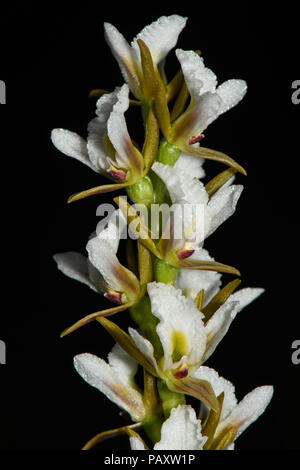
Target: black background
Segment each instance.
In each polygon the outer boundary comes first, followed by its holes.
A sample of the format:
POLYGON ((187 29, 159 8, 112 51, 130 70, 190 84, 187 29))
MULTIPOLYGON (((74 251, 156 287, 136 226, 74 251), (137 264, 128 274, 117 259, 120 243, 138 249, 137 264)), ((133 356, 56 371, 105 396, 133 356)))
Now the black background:
MULTIPOLYGON (((262 286, 267 292, 238 316, 227 335, 207 364, 235 384, 238 399, 258 385, 274 384, 274 397, 265 414, 239 438, 237 448, 243 450, 282 450, 299 449, 299 366, 291 364, 292 342, 300 337, 298 279, 298 207, 299 153, 298 140, 300 107, 291 102, 291 83, 299 77, 296 2, 274 3, 237 2, 191 3, 170 7, 167 2, 93 3, 87 1, 81 6, 55 2, 38 6, 30 2, 9 7, 1 14, 1 76, 7 86, 7 104, 1 107, 1 149, 2 283, 0 337, 7 344, 7 364, 0 367, 0 448, 11 450, 77 450, 96 433, 125 423, 117 408, 96 390, 86 385, 73 369, 72 359, 75 354, 87 351, 105 358, 113 343, 99 324, 91 324, 64 339, 59 338, 60 332, 82 316, 110 305, 104 298, 59 273, 52 259, 53 253, 71 250, 83 252, 88 237, 98 222, 95 209, 102 201, 110 201, 111 195, 89 198, 67 206, 66 198, 76 191, 104 183, 104 179, 79 163, 60 154, 50 142, 50 130, 55 127, 67 128, 86 136, 87 123, 93 117, 95 102, 87 97, 91 88, 111 89, 123 83, 119 69, 103 37, 103 21, 112 22, 129 41, 145 26, 161 16, 176 13, 190 18, 178 41, 178 47, 185 49, 201 49, 206 65, 214 70, 220 82, 231 78, 244 78, 248 84, 248 93, 240 105, 221 117, 206 131, 205 146, 221 150, 233 157, 247 169, 248 177, 238 176, 237 181, 245 185, 236 213, 207 242, 206 246, 216 259, 240 268, 243 286, 262 286)), ((102 444, 105 449, 128 449, 127 438, 120 438, 102 444)), ((224 168, 219 164, 206 163, 207 174, 212 176, 224 168)), ((176 71, 177 64, 173 50, 167 60, 171 74, 176 71)), ((128 326, 127 313, 113 317, 122 326, 128 326)), ((130 129, 134 130, 136 114, 129 112, 130 129)))

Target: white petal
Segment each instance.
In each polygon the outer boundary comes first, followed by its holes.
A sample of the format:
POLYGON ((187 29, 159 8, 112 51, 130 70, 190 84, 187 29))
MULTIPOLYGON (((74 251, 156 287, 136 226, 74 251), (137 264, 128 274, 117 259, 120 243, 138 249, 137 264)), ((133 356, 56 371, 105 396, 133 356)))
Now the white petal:
POLYGON ((107 288, 107 285, 102 275, 101 274, 90 261, 87 257, 87 263, 89 278, 94 285, 95 287, 96 285, 97 290, 102 293, 106 292, 107 288))
POLYGON ((121 239, 127 224, 125 217, 120 209, 116 209, 112 214, 110 218, 106 227, 99 232, 99 224, 97 230, 97 235, 98 239, 102 240, 106 240, 110 245, 114 252, 117 253, 118 248, 120 240, 121 239))
POLYGON ((230 301, 237 301, 239 302, 239 306, 238 311, 239 312, 253 301, 262 294, 265 290, 262 288, 252 288, 249 287, 238 290, 229 297, 230 301))
POLYGON ((59 253, 54 255, 53 257, 57 264, 58 269, 64 273, 65 275, 69 277, 85 284, 95 291, 99 291, 94 283, 90 279, 89 275, 87 258, 81 254, 76 252, 67 252, 63 253, 59 253))
POLYGON ((232 443, 227 445, 223 450, 233 450, 235 449, 235 445, 234 442, 232 443))
POLYGON ((134 421, 138 421, 143 418, 145 411, 141 394, 134 388, 123 384, 122 377, 120 377, 120 365, 118 368, 118 373, 108 364, 103 360, 94 355, 87 353, 74 356, 74 366, 77 371, 85 381, 105 394, 110 400, 129 413, 134 421))
POLYGON ((51 133, 51 139, 55 147, 59 150, 66 155, 74 158, 85 164, 95 171, 98 169, 90 162, 89 158, 86 141, 82 137, 75 133, 68 130, 62 129, 53 129, 51 133))
POLYGON ((227 426, 238 426, 238 432, 235 439, 251 424, 258 419, 258 418, 265 410, 271 399, 273 395, 273 386, 262 386, 256 388, 244 397, 242 401, 238 404, 227 418, 221 422, 219 424, 216 431, 216 435, 220 434, 227 426))
POLYGON ((131 387, 135 387, 134 378, 138 368, 137 362, 133 359, 116 343, 112 350, 108 355, 108 362, 112 369, 112 370, 118 378, 121 383, 125 386, 131 387))
POLYGON ((131 164, 129 156, 129 147, 133 147, 128 131, 124 114, 129 107, 129 88, 125 83, 118 92, 117 96, 117 100, 109 117, 107 124, 108 135, 111 142, 117 152, 116 157, 116 161, 119 167, 125 169, 131 169, 131 164))
POLYGON ((218 344, 225 335, 236 315, 265 291, 261 288, 243 288, 229 296, 227 300, 214 314, 207 323, 205 327, 208 337, 208 346, 205 355, 205 361, 212 353, 218 344))
MULTIPOLYGON (((206 306, 213 296, 218 292, 221 285, 221 274, 214 271, 195 270, 185 269, 180 269, 175 282, 175 287, 180 288, 185 296, 189 296, 194 300, 196 296, 201 289, 204 289, 204 297, 203 306, 206 306)), ((214 261, 214 260, 205 249, 198 248, 188 259, 192 259, 208 261, 214 261)))
POLYGON ((183 152, 181 152, 174 166, 175 170, 178 172, 184 173, 189 175, 195 178, 200 179, 205 177, 205 172, 203 168, 203 164, 205 160, 201 158, 196 158, 187 154, 183 152))
POLYGON ((134 64, 135 58, 131 48, 126 40, 120 32, 112 25, 108 23, 104 23, 105 38, 114 56, 117 61, 124 79, 130 86, 131 89, 136 96, 139 97, 139 81, 135 69, 134 64))
POLYGON ((90 159, 94 166, 102 172, 106 172, 110 165, 110 161, 104 143, 104 139, 107 134, 107 122, 115 104, 118 98, 117 98, 120 88, 117 87, 112 93, 106 94, 99 98, 96 105, 96 111, 97 117, 91 120, 88 126, 88 134, 87 145, 90 159))
POLYGON ((241 99, 245 96, 247 89, 247 85, 245 81, 235 79, 231 79, 221 84, 217 89, 217 94, 221 97, 222 101, 219 111, 219 115, 227 111, 238 104, 241 99))
POLYGON ((163 164, 159 162, 154 162, 151 168, 160 178, 164 182, 167 187, 170 197, 173 203, 178 201, 183 198, 184 195, 180 185, 180 169, 175 169, 163 164))
POLYGON ((109 167, 108 155, 103 144, 104 130, 102 125, 98 117, 96 117, 89 122, 88 127, 88 136, 87 140, 90 159, 93 164, 98 170, 100 172, 106 176, 108 176, 106 171, 109 167))
POLYGON ((202 57, 192 51, 185 51, 181 49, 177 49, 176 52, 177 57, 181 65, 184 76, 188 89, 195 104, 199 103, 199 97, 207 92, 214 92, 216 88, 217 83, 217 79, 215 75, 211 70, 204 66, 204 62, 202 57))
POLYGON ((101 274, 111 289, 122 292, 124 291, 120 277, 120 272, 121 266, 111 245, 107 240, 103 240, 97 236, 90 240, 87 244, 86 248, 88 252, 90 261, 94 266, 101 274))
MULTIPOLYGON (((209 229, 210 223, 210 213, 207 209, 208 195, 202 182, 192 176, 180 171, 179 167, 172 167, 156 162, 152 165, 152 170, 163 180, 167 188, 173 204, 169 212, 173 214, 174 226, 174 234, 171 238, 181 240, 185 240, 189 243, 191 248, 203 242, 205 233, 209 229)), ((168 226, 163 227, 164 238, 169 236, 168 226)), ((176 249, 176 243, 174 243, 173 248, 176 249)))
POLYGON ((169 167, 169 165, 165 165, 159 162, 155 162, 151 168, 165 183, 172 201, 174 203, 184 200, 189 203, 200 204, 206 204, 208 201, 208 196, 206 191, 202 182, 195 178, 193 174, 187 174, 186 172, 182 172, 180 166, 169 167))
POLYGON ((231 185, 227 187, 223 187, 216 192, 211 198, 208 204, 211 216, 211 220, 208 232, 206 234, 206 238, 210 235, 225 221, 235 212, 236 206, 243 189, 243 185, 231 185))
POLYGON ((197 308, 192 299, 184 297, 179 289, 162 283, 153 282, 148 284, 147 288, 151 303, 151 311, 160 321, 156 329, 164 350, 164 359, 163 370, 170 370, 173 366, 172 354, 174 347, 174 334, 179 333, 183 336, 185 344, 184 350, 181 355, 187 356, 188 364, 192 366, 198 363, 201 359, 206 347, 206 336, 204 326, 202 321, 203 315, 197 308))
POLYGON ((218 374, 214 369, 204 366, 200 366, 191 376, 199 379, 208 381, 211 385, 217 397, 224 391, 224 397, 221 415, 221 419, 225 419, 231 412, 237 404, 237 400, 235 394, 235 387, 231 382, 220 376, 218 374))
POLYGON ((220 96, 216 93, 206 92, 200 96, 196 105, 189 111, 193 116, 193 127, 192 134, 197 135, 203 132, 219 115, 219 111, 221 104, 221 100, 220 96))
POLYGON ((167 16, 161 16, 158 20, 147 26, 138 34, 132 43, 132 47, 137 51, 137 39, 142 39, 148 47, 151 53, 154 63, 158 64, 162 60, 166 57, 169 52, 176 44, 180 33, 185 26, 187 18, 176 15, 167 16))
POLYGON ((201 204, 206 205, 208 201, 208 196, 204 186, 202 182, 197 179, 192 176, 194 175, 188 175, 182 172, 180 182, 184 195, 184 200, 189 203, 194 204, 201 204))
POLYGON ((136 437, 131 437, 129 438, 130 442, 130 446, 131 450, 146 450, 142 441, 136 437))
POLYGON ((193 408, 189 405, 178 405, 177 407, 172 409, 170 416, 163 424, 161 430, 161 440, 154 445, 154 450, 202 450, 207 438, 201 434, 201 424, 200 420, 197 420, 196 414, 193 408))
POLYGON ((143 354, 151 363, 156 371, 158 372, 158 369, 156 361, 154 357, 154 350, 152 345, 150 341, 149 341, 145 338, 136 330, 132 328, 128 329, 129 334, 138 348, 143 354))
POLYGON ((205 325, 205 328, 207 336, 207 348, 204 355, 203 362, 207 360, 214 351, 219 343, 227 332, 232 322, 239 310, 239 302, 230 301, 230 297, 214 314, 205 325))

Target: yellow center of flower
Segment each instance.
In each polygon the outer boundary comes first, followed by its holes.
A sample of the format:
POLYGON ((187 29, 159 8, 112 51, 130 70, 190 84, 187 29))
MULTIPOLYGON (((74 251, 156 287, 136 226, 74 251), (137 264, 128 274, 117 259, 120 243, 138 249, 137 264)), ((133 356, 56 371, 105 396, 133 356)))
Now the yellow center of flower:
POLYGON ((188 346, 186 335, 180 331, 175 329, 172 333, 171 342, 172 358, 173 362, 176 362, 180 360, 182 356, 184 356, 187 352, 187 344, 188 346))

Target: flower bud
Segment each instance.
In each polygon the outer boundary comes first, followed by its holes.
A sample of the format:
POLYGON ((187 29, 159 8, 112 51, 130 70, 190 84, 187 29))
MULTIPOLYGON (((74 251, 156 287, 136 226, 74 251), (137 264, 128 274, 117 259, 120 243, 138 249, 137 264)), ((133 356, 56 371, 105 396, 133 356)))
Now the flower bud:
POLYGON ((143 204, 147 206, 154 202, 154 193, 152 183, 148 176, 144 176, 144 177, 140 179, 135 183, 127 187, 127 193, 132 202, 138 204, 143 204))

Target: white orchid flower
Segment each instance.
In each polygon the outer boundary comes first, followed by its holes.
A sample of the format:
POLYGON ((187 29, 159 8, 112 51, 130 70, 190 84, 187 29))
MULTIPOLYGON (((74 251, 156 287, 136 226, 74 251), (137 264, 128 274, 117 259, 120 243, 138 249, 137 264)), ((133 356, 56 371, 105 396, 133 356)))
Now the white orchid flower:
MULTIPOLYGON (((112 214, 106 226, 98 235, 92 237, 88 242, 86 246, 88 257, 76 252, 68 252, 55 254, 54 259, 59 270, 69 277, 85 284, 95 291, 104 294, 105 297, 119 306, 103 311, 103 314, 108 315, 127 309, 129 305, 133 305, 140 295, 140 283, 136 276, 128 269, 119 262, 116 254, 118 250, 119 242, 126 225, 125 218, 120 210, 116 210, 112 214)), ((102 314, 101 312, 96 312, 81 320, 72 327, 72 331, 102 314)))
POLYGON ((145 416, 145 409, 143 401, 143 397, 134 380, 138 365, 120 346, 116 344, 108 356, 108 363, 92 354, 87 353, 79 354, 74 357, 74 367, 81 377, 89 384, 99 390, 122 409, 128 412, 134 422, 142 421, 145 416))
POLYGON ((191 97, 191 102, 187 110, 172 124, 172 142, 177 144, 179 148, 188 153, 197 155, 198 147, 193 145, 199 142, 203 136, 203 132, 216 118, 236 105, 244 96, 247 90, 247 85, 244 80, 232 79, 225 82, 217 87, 217 77, 209 68, 205 67, 203 58, 193 51, 185 51, 181 49, 177 49, 176 54, 181 66, 186 84, 191 97))
POLYGON ((211 408, 216 408, 216 399, 207 381, 200 381, 192 375, 199 367, 203 363, 208 359, 228 330, 237 313, 261 293, 263 289, 242 289, 229 297, 223 305, 219 307, 211 318, 204 324, 204 314, 200 312, 191 298, 186 298, 180 290, 170 285, 154 282, 150 282, 147 287, 151 303, 152 314, 159 319, 156 331, 162 347, 163 353, 162 357, 155 357, 153 345, 135 329, 129 327, 129 334, 143 358, 142 365, 151 367, 151 373, 165 380, 169 389, 197 397, 211 408))
MULTIPOLYGON (((172 409, 170 416, 163 424, 161 430, 161 440, 155 444, 153 448, 155 450, 202 450, 207 438, 201 434, 201 421, 196 416, 195 410, 189 405, 178 405, 177 407, 172 409)), ((130 445, 132 450, 147 450, 142 440, 137 436, 132 436, 130 439, 130 445)))
MULTIPOLYGON (((200 247, 205 239, 210 235, 226 220, 234 213, 237 202, 243 189, 243 185, 236 185, 230 184, 230 180, 215 192, 210 198, 202 182, 195 178, 193 174, 182 171, 175 166, 171 167, 155 161, 151 168, 164 182, 169 193, 172 203, 169 213, 173 214, 173 226, 170 233, 169 225, 167 225, 167 239, 165 243, 165 249, 170 252, 175 251, 179 259, 184 259, 193 254, 194 250, 200 247)), ((171 217, 168 224, 172 223, 171 217)))
MULTIPOLYGON (((215 370, 205 366, 200 366, 194 373, 194 377, 203 380, 209 381, 216 395, 219 396, 223 393, 222 405, 219 411, 219 416, 218 421, 215 421, 215 428, 210 430, 209 442, 205 445, 210 449, 221 449, 230 450, 234 449, 234 442, 242 433, 247 427, 257 420, 260 415, 264 412, 270 401, 273 395, 273 386, 261 386, 256 388, 246 395, 239 403, 235 395, 235 388, 231 382, 219 376, 215 370)), ((203 432, 205 436, 205 426, 203 432)))
MULTIPOLYGON (((151 252, 161 261, 176 268, 184 268, 194 270, 210 270, 240 275, 240 272, 234 267, 215 261, 209 261, 194 257, 189 256, 194 252, 194 248, 190 249, 185 246, 186 238, 189 238, 189 243, 193 241, 190 246, 196 245, 194 238, 195 234, 198 239, 197 230, 200 229, 200 236, 203 225, 201 217, 195 217, 198 223, 194 229, 193 215, 186 204, 187 208, 186 213, 180 204, 173 204, 171 212, 168 205, 163 205, 167 210, 167 220, 171 222, 166 225, 164 232, 157 243, 153 241, 159 237, 156 228, 158 220, 157 212, 151 220, 151 230, 148 226, 143 216, 138 214, 136 208, 128 203, 126 199, 120 196, 113 199, 124 215, 127 221, 129 227, 134 236, 151 252), (179 230, 179 237, 174 234, 174 230, 175 223, 179 230), (152 230, 154 218, 154 229, 152 230), (185 230, 181 230, 183 226, 185 230), (177 218, 179 218, 179 225, 177 218)), ((160 204, 156 208, 161 209, 160 204)))
POLYGON ((177 15, 161 16, 158 20, 147 26, 134 38, 130 45, 119 31, 112 25, 108 23, 104 23, 105 37, 110 47, 112 52, 120 67, 124 79, 137 99, 144 101, 145 97, 144 80, 139 47, 138 40, 142 40, 148 48, 151 54, 154 66, 157 66, 163 62, 169 52, 176 44, 180 33, 185 26, 187 19, 177 15))
POLYGON ((117 87, 112 93, 106 94, 99 98, 96 107, 96 117, 89 122, 87 142, 77 134, 68 130, 62 129, 53 129, 51 135, 52 141, 56 148, 66 155, 74 158, 80 161, 95 171, 113 180, 113 184, 99 186, 88 190, 77 193, 69 198, 69 202, 95 194, 99 194, 125 187, 132 184, 143 176, 144 164, 143 156, 135 146, 132 141, 129 135, 124 115, 129 107, 129 89, 126 84, 121 87, 117 87))
MULTIPOLYGON (((201 365, 194 375, 199 379, 208 381, 211 385, 220 402, 220 407, 217 413, 211 411, 204 417, 197 419, 194 409, 189 405, 179 405, 171 410, 170 416, 164 423, 161 430, 161 440, 154 445, 154 450, 233 450, 235 446, 235 442, 245 429, 258 419, 260 415, 264 412, 271 400, 273 395, 273 386, 264 386, 258 387, 248 393, 239 403, 235 395, 235 388, 231 382, 222 377, 213 369, 201 365)), ((130 435, 130 445, 132 450, 145 450, 147 449, 143 441, 137 433, 133 432, 130 435)))

